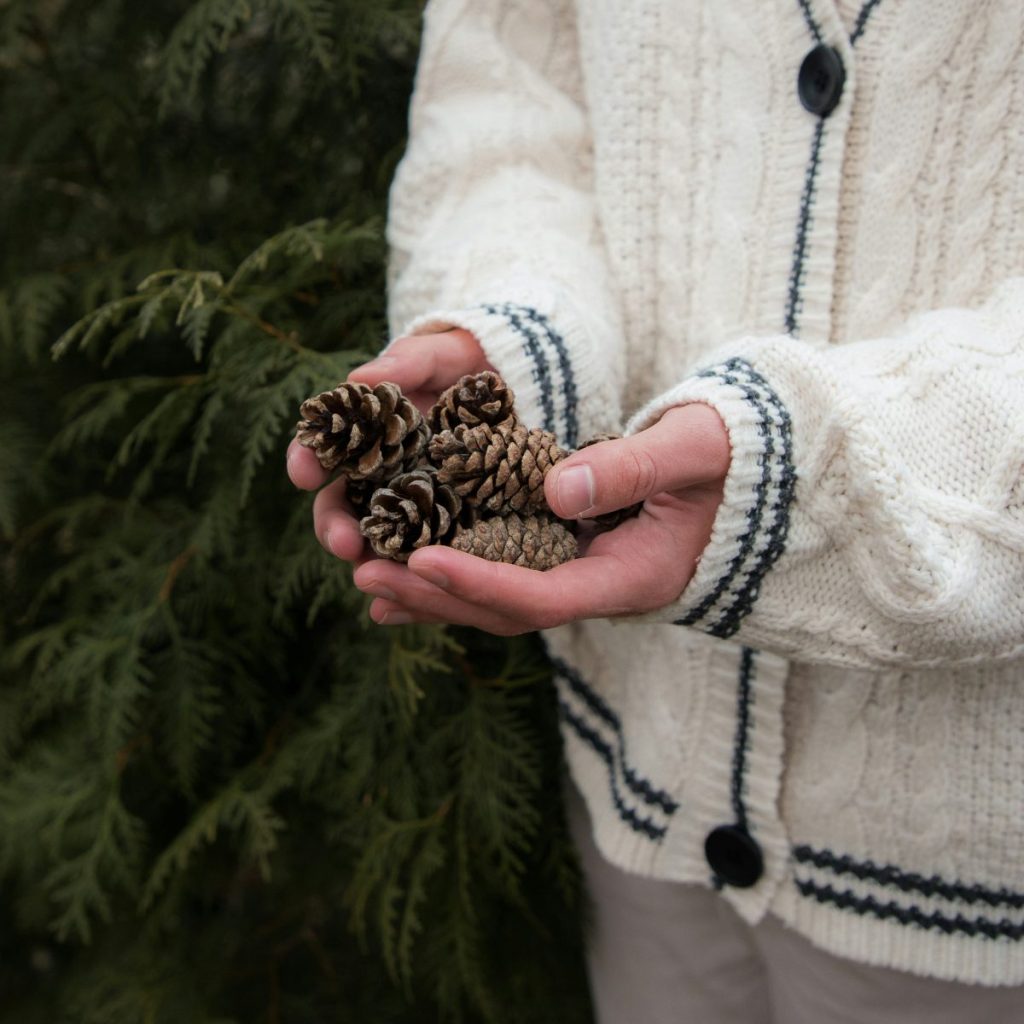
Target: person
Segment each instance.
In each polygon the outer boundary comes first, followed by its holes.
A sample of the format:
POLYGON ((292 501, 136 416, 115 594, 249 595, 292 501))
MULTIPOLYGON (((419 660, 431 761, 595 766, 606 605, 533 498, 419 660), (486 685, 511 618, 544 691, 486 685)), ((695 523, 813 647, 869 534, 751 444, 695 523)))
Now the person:
POLYGON ((423 406, 461 375, 494 366, 513 387, 523 421, 553 430, 570 449, 602 430, 626 433, 572 455, 547 476, 545 496, 561 517, 589 516, 644 500, 641 516, 593 540, 582 558, 543 574, 429 546, 402 565, 367 559, 341 483, 325 483, 309 451, 289 449, 292 481, 318 492, 314 526, 324 547, 355 568, 377 623, 454 622, 505 635, 541 628, 552 660, 574 794, 574 823, 596 912, 588 960, 600 1024, 1024 1020, 1024 231, 1024 6, 1007 1, 937 5, 919 0, 740 0, 577 4, 570 0, 434 0, 427 6, 406 151, 391 188, 388 225, 390 347, 351 379, 396 382, 423 406))

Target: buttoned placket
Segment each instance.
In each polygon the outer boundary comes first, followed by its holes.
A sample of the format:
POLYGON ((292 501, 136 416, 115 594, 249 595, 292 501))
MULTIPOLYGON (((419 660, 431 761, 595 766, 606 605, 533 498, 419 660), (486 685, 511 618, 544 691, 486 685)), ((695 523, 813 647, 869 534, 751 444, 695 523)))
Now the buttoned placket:
MULTIPOLYGON (((793 64, 793 117, 806 124, 809 153, 799 210, 796 219, 792 266, 783 323, 786 333, 826 343, 829 337, 843 150, 849 126, 855 86, 854 48, 880 0, 866 0, 850 32, 846 30, 833 3, 795 0, 795 15, 805 21, 809 47, 793 64)), ((757 920, 764 913, 783 878, 790 852, 778 805, 783 750, 782 713, 787 667, 783 660, 743 647, 736 656, 735 722, 729 791, 732 814, 708 830, 702 843, 712 882, 748 920, 757 920)))

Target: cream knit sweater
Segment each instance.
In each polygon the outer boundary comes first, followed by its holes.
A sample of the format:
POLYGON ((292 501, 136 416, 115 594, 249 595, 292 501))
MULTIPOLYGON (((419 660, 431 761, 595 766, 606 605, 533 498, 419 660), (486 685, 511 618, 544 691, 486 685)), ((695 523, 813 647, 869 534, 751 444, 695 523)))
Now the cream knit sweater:
POLYGON ((549 633, 571 771, 587 799, 603 854, 630 872, 713 885, 751 922, 772 911, 823 948, 848 957, 940 977, 993 984, 1024 983, 1024 284, 1024 173, 1024 5, 1017 0, 627 0, 435 0, 428 6, 407 151, 393 185, 389 222, 391 327, 395 335, 467 327, 515 389, 526 416, 573 445, 601 428, 641 430, 672 404, 710 402, 728 426, 734 457, 710 545, 679 602, 640 622, 579 622, 549 633), (807 111, 797 95, 797 72, 808 51, 824 42, 846 69, 839 104, 824 118, 807 111), (747 873, 705 850, 706 837, 723 824, 747 873))

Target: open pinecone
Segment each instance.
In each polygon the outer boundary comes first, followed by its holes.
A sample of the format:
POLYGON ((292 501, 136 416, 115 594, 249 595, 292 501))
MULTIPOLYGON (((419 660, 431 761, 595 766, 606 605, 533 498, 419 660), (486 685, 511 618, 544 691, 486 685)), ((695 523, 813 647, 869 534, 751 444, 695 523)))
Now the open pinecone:
POLYGON ((543 491, 544 477, 549 469, 567 456, 552 433, 539 429, 528 430, 512 418, 494 426, 482 422, 474 427, 462 424, 433 436, 428 447, 429 459, 438 468, 438 481, 450 484, 467 505, 489 512, 504 514, 513 511, 525 514, 547 508, 543 491))
POLYGON ((577 556, 577 541, 563 524, 542 515, 521 516, 515 513, 478 520, 471 527, 459 527, 450 543, 451 547, 496 562, 502 562, 539 570, 545 570, 573 559, 577 556))
MULTIPOLYGON (((613 529, 628 519, 637 516, 643 507, 643 502, 639 502, 625 508, 616 510, 589 518, 585 521, 595 523, 598 528, 605 531, 613 529)), ((610 433, 599 433, 581 444, 578 450, 581 450, 591 445, 607 441, 620 439, 621 435, 610 433)))
POLYGON ((396 476, 387 486, 376 489, 370 501, 370 512, 360 522, 360 531, 368 539, 373 550, 378 556, 402 562, 407 561, 412 552, 425 545, 443 543, 453 535, 462 502, 451 488, 438 482, 432 470, 419 469, 396 476))
POLYGON ((464 376, 440 395, 438 400, 429 413, 429 423, 433 433, 453 429, 460 424, 475 426, 481 423, 496 425, 514 416, 514 393, 497 373, 485 371, 478 374, 464 376))
POLYGON ((397 473, 414 468, 420 460, 429 437, 429 428, 416 407, 403 396, 397 385, 385 381, 372 388, 364 384, 343 382, 333 390, 307 399, 300 408, 302 418, 296 427, 298 443, 314 450, 321 465, 328 472, 339 468, 348 479, 384 482, 397 473))

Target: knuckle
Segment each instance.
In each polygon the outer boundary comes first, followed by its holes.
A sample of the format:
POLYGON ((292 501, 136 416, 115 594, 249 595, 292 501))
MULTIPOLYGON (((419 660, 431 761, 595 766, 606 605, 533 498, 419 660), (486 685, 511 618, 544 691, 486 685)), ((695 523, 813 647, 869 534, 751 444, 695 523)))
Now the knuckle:
POLYGON ((633 445, 628 448, 622 485, 623 507, 640 501, 655 491, 659 475, 657 464, 649 451, 641 445, 633 445))

